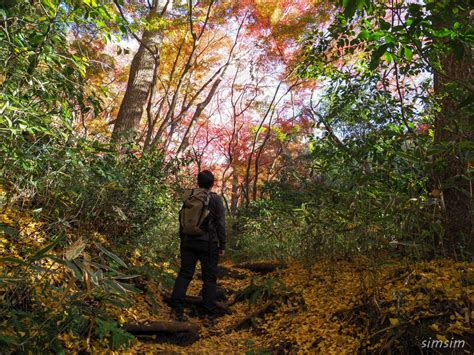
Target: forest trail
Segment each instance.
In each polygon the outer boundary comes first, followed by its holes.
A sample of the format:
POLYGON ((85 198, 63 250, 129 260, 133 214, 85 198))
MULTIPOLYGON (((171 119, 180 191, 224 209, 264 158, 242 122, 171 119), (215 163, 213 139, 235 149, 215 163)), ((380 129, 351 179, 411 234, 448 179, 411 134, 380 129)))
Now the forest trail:
MULTIPOLYGON (((463 350, 471 352, 474 344, 472 325, 474 314, 472 307, 474 299, 473 277, 474 265, 443 260, 412 264, 395 260, 376 266, 367 260, 347 261, 322 262, 307 268, 295 262, 269 273, 258 273, 243 269, 229 262, 220 265, 218 285, 227 295, 225 303, 232 313, 219 318, 212 324, 197 317, 195 305, 190 304, 187 310, 191 323, 197 325, 199 336, 191 332, 142 337, 129 351, 133 352, 165 352, 178 353, 201 352, 266 353, 304 351, 323 351, 327 353, 354 353, 361 350, 374 351, 385 351, 396 348, 411 351, 420 350, 427 341, 448 341, 464 340, 463 350)), ((170 309, 164 299, 162 291, 155 289, 153 293, 159 310, 154 312, 152 304, 146 296, 138 295, 136 304, 131 308, 121 312, 118 317, 121 321, 132 320, 142 323, 157 321, 169 321, 170 309)), ((187 295, 198 296, 202 283, 195 276, 187 295)))
POLYGON ((240 351, 246 351, 250 348, 254 348, 260 341, 259 334, 255 334, 251 331, 252 325, 267 313, 275 309, 269 306, 276 305, 276 299, 271 301, 269 291, 273 290, 272 283, 278 271, 268 272, 264 266, 270 265, 270 270, 281 264, 277 263, 256 263, 257 267, 263 265, 265 270, 252 271, 248 269, 246 264, 237 264, 227 261, 218 266, 218 304, 223 315, 212 321, 205 319, 202 315, 200 307, 201 295, 200 267, 198 263, 196 274, 191 283, 187 293, 186 313, 189 318, 188 322, 175 322, 170 319, 171 309, 168 304, 170 292, 156 289, 153 284, 145 287, 155 295, 155 310, 157 305, 160 309, 155 313, 153 303, 148 296, 137 296, 137 304, 121 315, 120 320, 130 319, 144 325, 160 322, 164 325, 168 324, 177 328, 193 326, 192 331, 177 332, 171 331, 154 335, 144 335, 138 336, 138 341, 131 351, 141 351, 150 352, 163 351, 167 352, 240 351), (267 282, 267 289, 258 287, 267 282))
MULTIPOLYGON (((304 352, 345 353, 397 351, 404 353, 418 352, 435 341, 446 342, 461 349, 459 353, 472 353, 474 346, 474 263, 440 259, 425 261, 391 258, 389 254, 377 253, 376 257, 362 256, 344 259, 327 257, 305 264, 289 261, 274 270, 268 266, 277 262, 253 263, 253 271, 248 270, 249 264, 236 264, 226 259, 219 265, 218 284, 221 295, 227 296, 220 300, 232 313, 221 317, 214 323, 199 318, 199 294, 201 287, 199 264, 188 291, 189 303, 186 311, 191 320, 183 325, 188 328, 188 332, 176 333, 176 322, 170 323, 170 309, 166 301, 175 278, 178 262, 151 262, 133 258, 129 259, 129 272, 139 276, 128 280, 139 292, 126 292, 131 306, 119 307, 104 302, 100 313, 126 329, 129 324, 146 325, 155 322, 165 326, 174 325, 175 329, 169 329, 154 336, 139 337, 128 350, 120 349, 118 337, 127 336, 116 329, 111 337, 78 336, 66 331, 58 336, 67 354, 86 350, 91 354, 128 353, 265 353, 304 352), (149 272, 137 272, 145 265, 149 272)), ((51 261, 58 259, 48 253, 47 257, 37 261, 36 267, 48 268, 49 272, 43 274, 42 282, 35 282, 35 291, 43 308, 55 310, 60 308, 65 295, 84 294, 70 270, 51 261), (49 293, 41 293, 44 283, 54 286, 64 285, 64 289, 53 287, 49 293)), ((19 259, 26 245, 37 249, 43 242, 42 225, 25 216, 8 211, 9 215, 22 225, 20 238, 5 239, 0 254, 11 255, 3 261, 19 259)), ((88 260, 84 251, 83 256, 79 265, 88 260)), ((2 221, 7 224, 13 221, 3 216, 2 221)), ((66 252, 66 258, 74 248, 73 244, 66 252)), ((55 255, 61 257, 61 251, 55 255)))
POLYGON ((0 300, 0 354, 235 353, 243 354, 292 353, 353 354, 474 353, 474 317, 473 126, 473 6, 468 0, 451 1, 287 0, 283 1, 77 0, 0 0, 0 300), (184 191, 200 185, 199 173, 222 199, 223 210, 209 199, 208 209, 215 223, 194 225, 217 235, 225 254, 218 277, 223 307, 231 311, 214 322, 199 318, 199 269, 189 291, 188 323, 171 322, 168 301, 179 267, 181 217, 184 191), (243 269, 240 261, 270 263, 280 258, 285 266, 274 270, 243 269), (138 337, 143 331, 158 333, 138 337))

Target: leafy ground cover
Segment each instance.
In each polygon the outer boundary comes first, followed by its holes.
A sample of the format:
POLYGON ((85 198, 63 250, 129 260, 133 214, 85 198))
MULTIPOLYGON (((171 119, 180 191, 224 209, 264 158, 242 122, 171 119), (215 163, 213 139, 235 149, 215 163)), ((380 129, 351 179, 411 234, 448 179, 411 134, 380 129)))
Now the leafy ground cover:
MULTIPOLYGON (((443 259, 415 262, 408 259, 390 259, 389 255, 340 259, 322 259, 310 264, 291 262, 271 261, 269 265, 283 265, 272 272, 262 274, 243 269, 245 265, 226 260, 221 263, 218 285, 225 297, 221 303, 231 312, 212 322, 201 318, 194 303, 187 308, 191 323, 199 325, 198 337, 191 340, 184 335, 152 335, 137 338, 121 329, 127 323, 170 322, 170 309, 166 302, 166 296, 176 274, 176 262, 145 263, 137 255, 127 261, 127 269, 132 272, 148 267, 147 272, 113 277, 93 261, 87 266, 87 247, 79 242, 64 249, 54 248, 44 251, 41 223, 17 211, 8 210, 2 217, 2 311, 13 310, 1 323, 2 335, 0 339, 4 344, 26 346, 33 343, 39 335, 56 339, 58 351, 73 352, 109 353, 126 351, 130 353, 153 352, 187 353, 192 352, 242 352, 251 353, 316 351, 334 353, 394 351, 409 352, 422 350, 423 341, 463 341, 462 350, 471 352, 473 343, 474 264, 443 259), (22 279, 8 280, 11 264, 20 264, 25 270, 22 279), (57 339, 43 330, 44 323, 54 321, 57 326, 57 339), (85 270, 73 270, 71 263, 82 266, 85 270), (104 296, 121 294, 125 297, 114 299, 104 296), (122 293, 108 290, 108 284, 116 291, 122 289, 122 293)), ((199 297, 201 282, 195 278, 187 295, 199 297)), ((104 242, 103 250, 113 264, 126 263, 107 250, 104 242)), ((95 242, 99 245, 100 235, 95 235, 95 242)))

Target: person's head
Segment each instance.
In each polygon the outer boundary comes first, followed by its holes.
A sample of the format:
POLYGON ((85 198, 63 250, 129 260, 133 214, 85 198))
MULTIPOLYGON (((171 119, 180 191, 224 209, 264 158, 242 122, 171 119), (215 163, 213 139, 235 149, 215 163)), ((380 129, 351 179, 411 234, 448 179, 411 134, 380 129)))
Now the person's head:
POLYGON ((199 173, 197 177, 198 185, 200 188, 204 188, 209 189, 213 186, 214 182, 214 175, 208 170, 204 170, 200 172, 199 173))

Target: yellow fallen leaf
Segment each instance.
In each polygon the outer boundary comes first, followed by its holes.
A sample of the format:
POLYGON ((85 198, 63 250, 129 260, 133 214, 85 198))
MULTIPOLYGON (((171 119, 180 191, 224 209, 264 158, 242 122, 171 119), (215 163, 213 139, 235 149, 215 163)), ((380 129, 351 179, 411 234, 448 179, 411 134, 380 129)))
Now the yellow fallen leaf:
POLYGON ((447 339, 444 335, 437 334, 436 337, 437 339, 444 342, 448 340, 447 339))
POLYGON ((393 326, 397 326, 399 323, 399 319, 395 318, 389 318, 390 324, 393 326))
POLYGON ((430 328, 434 331, 439 331, 439 327, 438 324, 435 323, 431 325, 430 328))

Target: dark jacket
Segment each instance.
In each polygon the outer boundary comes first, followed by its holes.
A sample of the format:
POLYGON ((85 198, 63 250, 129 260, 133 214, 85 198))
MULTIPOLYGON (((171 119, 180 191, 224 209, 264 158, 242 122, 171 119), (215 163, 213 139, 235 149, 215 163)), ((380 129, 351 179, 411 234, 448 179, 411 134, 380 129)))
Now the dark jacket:
POLYGON ((181 240, 184 242, 188 240, 199 240, 217 242, 219 243, 219 249, 225 250, 226 240, 225 217, 225 211, 222 199, 217 193, 211 192, 208 206, 209 210, 208 223, 202 223, 208 225, 208 231, 202 235, 198 236, 188 236, 183 233, 180 226, 180 231, 179 231, 181 240))

